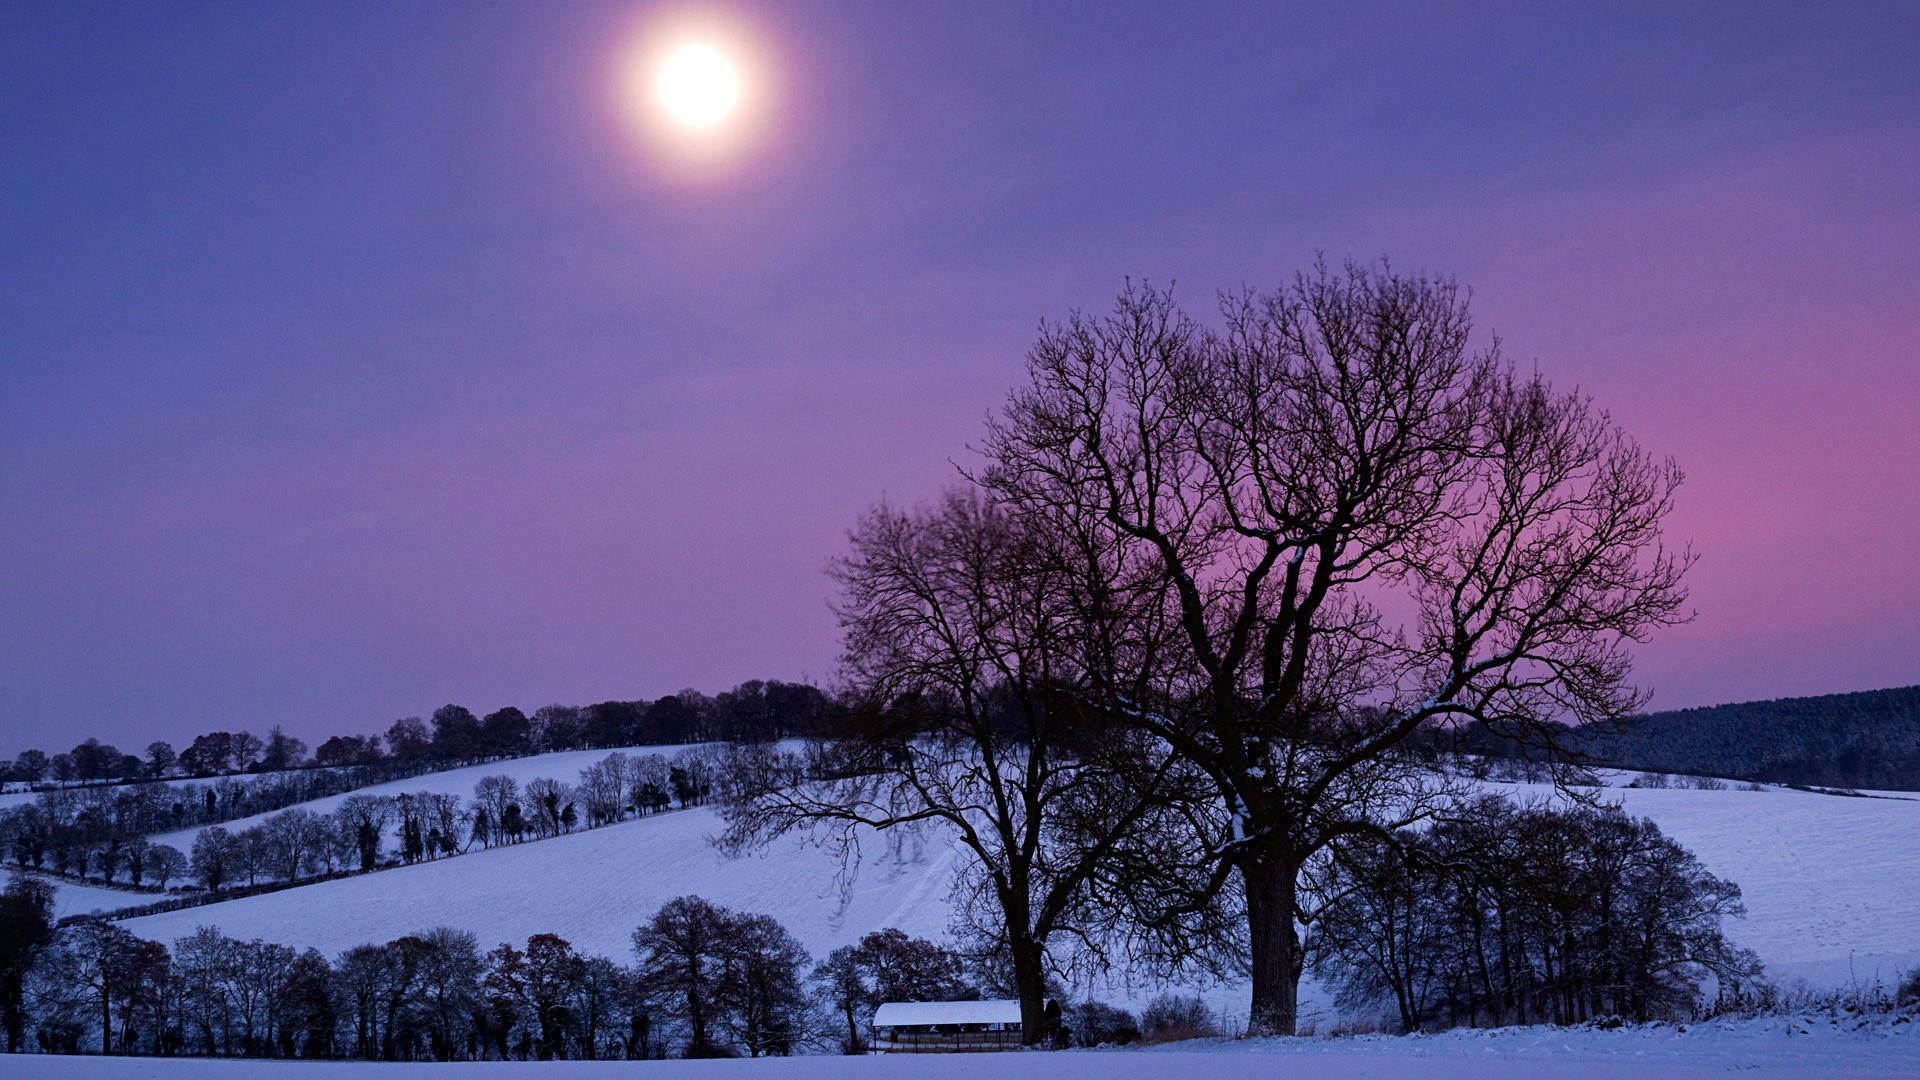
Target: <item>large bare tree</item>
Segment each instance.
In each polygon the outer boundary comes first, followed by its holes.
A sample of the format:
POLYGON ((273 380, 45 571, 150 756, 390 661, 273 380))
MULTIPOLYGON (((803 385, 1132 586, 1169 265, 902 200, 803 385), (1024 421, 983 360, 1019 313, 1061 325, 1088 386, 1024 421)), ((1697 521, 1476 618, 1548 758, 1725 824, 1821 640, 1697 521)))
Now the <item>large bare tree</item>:
POLYGON ((1474 719, 1513 737, 1547 743, 1560 722, 1606 721, 1645 701, 1629 683, 1629 643, 1684 617, 1686 553, 1664 545, 1660 531, 1682 473, 1638 447, 1594 404, 1473 347, 1467 301, 1451 281, 1399 275, 1386 266, 1320 266, 1281 289, 1223 296, 1221 326, 1203 328, 1164 291, 1130 284, 1108 316, 1045 325, 1028 359, 1030 380, 991 423, 978 482, 1028 533, 1088 538, 1118 554, 1089 563, 1072 593, 1099 594, 1117 566, 1179 632, 1167 647, 1102 649, 1126 635, 1089 625, 1087 684, 1203 775, 1213 812, 1189 815, 1201 833, 1187 883, 1164 874, 1129 898, 1144 921, 1166 925, 1231 891, 1244 914, 1253 1030, 1291 1034, 1296 1020, 1303 866, 1344 837, 1381 828, 1373 817, 1394 756, 1421 727, 1474 719))
POLYGON ((955 885, 959 917, 980 943, 1007 961, 1021 1006, 1025 1042, 1038 1043, 1046 1034, 1045 999, 1048 972, 1062 967, 1049 941, 1066 938, 1073 958, 1097 957, 1104 935, 1081 919, 1085 887, 1112 851, 1157 806, 1156 789, 1169 757, 1150 739, 1088 704, 1078 632, 1087 626, 1073 565, 1089 553, 1066 543, 1041 542, 980 493, 962 490, 923 511, 876 508, 853 531, 851 553, 837 564, 845 645, 843 679, 852 714, 839 737, 813 745, 803 771, 773 770, 728 805, 731 843, 742 846, 803 827, 855 860, 861 836, 876 830, 926 829, 964 854, 955 885))

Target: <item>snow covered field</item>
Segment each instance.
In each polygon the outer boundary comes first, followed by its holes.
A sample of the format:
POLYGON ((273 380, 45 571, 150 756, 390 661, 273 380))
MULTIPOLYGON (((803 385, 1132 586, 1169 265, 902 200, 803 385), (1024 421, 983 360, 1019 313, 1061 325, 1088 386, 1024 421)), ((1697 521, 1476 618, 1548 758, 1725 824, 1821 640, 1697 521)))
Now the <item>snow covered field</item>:
POLYGON ((641 818, 582 832, 420 864, 126 921, 125 926, 143 936, 170 942, 202 925, 217 925, 229 935, 319 948, 328 953, 444 924, 474 931, 484 948, 543 932, 555 932, 586 952, 629 960, 631 931, 669 899, 690 893, 733 908, 775 916, 817 957, 880 927, 895 926, 914 935, 938 937, 947 929, 947 886, 958 856, 941 845, 889 855, 885 841, 873 843, 844 908, 834 881, 838 864, 823 851, 789 841, 757 854, 729 860, 707 842, 720 826, 712 810, 697 808, 641 818))
MULTIPOLYGON (((485 946, 542 932, 556 932, 586 951, 626 959, 630 931, 667 899, 686 894, 778 918, 817 956, 888 925, 936 938, 947 925, 946 891, 958 858, 937 842, 884 857, 885 843, 874 843, 844 909, 834 885, 836 863, 823 852, 794 843, 738 860, 723 857, 707 843, 719 826, 712 811, 698 809, 646 818, 563 837, 128 921, 135 933, 168 941, 203 925, 217 925, 230 934, 337 950, 443 924, 474 930, 485 946)), ((1920 800, 1851 798, 1781 790, 1607 789, 1604 797, 1653 820, 1700 856, 1713 872, 1741 884, 1750 914, 1728 925, 1730 938, 1759 952, 1775 979, 1829 987, 1891 979, 1920 960, 1920 800)), ((567 777, 605 753, 590 751, 500 762, 382 786, 395 790, 467 790, 481 774, 567 777)), ((1536 785, 1496 785, 1520 796, 1548 797, 1552 789, 1536 785)), ((1226 1003, 1240 998, 1235 988, 1217 988, 1206 996, 1226 1003)), ((1116 989, 1100 995, 1121 1000, 1134 996, 1116 989)))
POLYGON ((2 810, 33 801, 37 793, 16 787, 0 793, 0 810, 2 810))
POLYGON ((141 893, 79 884, 49 876, 36 875, 37 879, 55 887, 54 905, 56 918, 64 918, 73 915, 110 912, 122 908, 140 906, 164 898, 156 894, 141 893))
POLYGON ((1305 1075, 1321 1080, 1479 1080, 1549 1076, 1579 1080, 1606 1080, 1622 1076, 1659 1080, 1738 1074, 1788 1080, 1832 1076, 1905 1077, 1920 1075, 1920 1025, 1839 1021, 1823 1017, 1716 1022, 1684 1030, 1662 1025, 1618 1030, 1531 1028, 1407 1037, 1311 1038, 1174 1044, 1155 1048, 1073 1052, 871 1057, 814 1057, 728 1061, 381 1064, 23 1056, 6 1058, 9 1076, 27 1080, 97 1080, 106 1076, 160 1080, 405 1080, 415 1077, 530 1078, 534 1080, 601 1080, 637 1076, 670 1080, 884 1080, 908 1077, 918 1080, 1268 1080, 1276 1076, 1305 1075))
MULTIPOLYGON (((379 795, 392 796, 404 793, 450 793, 467 800, 473 796, 475 783, 484 776, 505 775, 524 786, 528 781, 545 777, 571 784, 578 783, 580 772, 615 752, 614 748, 561 752, 508 759, 432 773, 360 788, 354 791, 298 804, 317 813, 329 813, 351 795, 379 795)), ((150 842, 168 844, 186 853, 203 825, 149 837, 150 842)), ((680 745, 624 747, 616 751, 632 756, 657 755, 668 758, 688 747, 680 745)), ((236 819, 221 825, 233 833, 258 825, 272 813, 236 819)))
MULTIPOLYGON (((483 946, 556 932, 584 951, 630 960, 629 933, 667 900, 686 893, 779 919, 818 958, 880 926, 938 938, 949 923, 948 888, 962 857, 936 840, 894 846, 876 838, 845 897, 836 886, 837 862, 827 853, 793 839, 744 858, 728 859, 710 845, 720 819, 709 809, 693 808, 526 844, 128 921, 133 932, 168 942, 201 926, 331 952, 442 924, 473 930, 483 946)), ((1233 1080, 1305 1071, 1317 1077, 1459 1080, 1469 1077, 1690 1077, 1735 1070, 1767 1076, 1920 1076, 1920 1024, 1840 1020, 1822 1017, 1604 1031, 1540 1028, 1420 1036, 1202 1043, 1099 1053, 725 1062, 384 1065, 26 1057, 6 1059, 8 1077, 90 1080, 104 1076, 261 1080, 338 1074, 344 1080, 380 1080, 423 1069, 445 1075, 535 1074, 560 1078, 624 1075, 804 1080, 829 1077, 1114 1080, 1161 1076, 1233 1080)), ((1920 798, 1867 799, 1797 792, 1609 787, 1603 798, 1654 820, 1719 874, 1742 884, 1750 916, 1727 925, 1730 938, 1759 952, 1776 980, 1829 988, 1892 979, 1920 961, 1920 798)), ((367 789, 468 791, 479 775, 571 778, 604 750, 500 762, 367 789)), ((60 913, 124 904, 130 893, 62 885, 60 913)), ((1203 996, 1230 1016, 1244 1009, 1244 985, 1204 987, 1203 996)), ((1156 987, 1111 985, 1092 988, 1092 996, 1138 1007, 1156 987)), ((1304 986, 1303 1020, 1326 1027, 1332 1014, 1323 989, 1304 986)), ((1553 796, 1545 785, 1490 785, 1522 798, 1553 796)))

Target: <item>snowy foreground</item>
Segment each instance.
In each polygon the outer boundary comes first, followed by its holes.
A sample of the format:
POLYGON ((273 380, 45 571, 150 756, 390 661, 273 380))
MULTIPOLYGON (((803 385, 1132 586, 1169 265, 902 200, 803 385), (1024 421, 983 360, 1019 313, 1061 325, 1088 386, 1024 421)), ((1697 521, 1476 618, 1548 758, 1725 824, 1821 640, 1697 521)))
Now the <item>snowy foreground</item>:
POLYGON ((1703 1077, 1729 1073, 1768 1078, 1920 1076, 1920 1022, 1821 1017, 1712 1022, 1681 1028, 1663 1025, 1617 1030, 1530 1028, 1407 1037, 1313 1038, 1185 1043, 1137 1050, 873 1057, 820 1057, 724 1061, 394 1064, 27 1056, 5 1058, 6 1075, 21 1080, 95 1080, 109 1076, 159 1080, 415 1080, 438 1077, 562 1080, 641 1076, 666 1080, 814 1080, 908 1077, 929 1080, 1247 1080, 1300 1075, 1322 1080, 1460 1080, 1551 1076, 1585 1080, 1623 1077, 1703 1077))

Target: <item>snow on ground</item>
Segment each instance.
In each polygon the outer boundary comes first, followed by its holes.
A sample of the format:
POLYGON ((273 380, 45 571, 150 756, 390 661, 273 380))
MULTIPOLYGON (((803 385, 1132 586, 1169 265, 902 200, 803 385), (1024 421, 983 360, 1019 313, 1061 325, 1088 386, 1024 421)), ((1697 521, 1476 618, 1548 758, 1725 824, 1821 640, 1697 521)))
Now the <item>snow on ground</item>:
MULTIPOLYGON (((393 796, 404 793, 451 793, 470 800, 477 780, 487 776, 506 775, 523 786, 533 779, 550 778, 572 785, 578 782, 581 771, 615 752, 614 748, 560 752, 507 759, 421 775, 360 788, 350 792, 296 804, 318 813, 332 812, 347 797, 364 794, 393 796)), ((149 837, 150 842, 168 844, 185 852, 190 851, 194 838, 204 826, 198 826, 149 837)), ((668 758, 686 747, 681 745, 624 747, 617 751, 632 756, 657 755, 668 758)), ((222 827, 234 833, 257 825, 273 814, 267 813, 220 823, 222 827)))
POLYGON ((474 931, 484 948, 544 932, 557 933, 584 951, 628 961, 631 932, 671 898, 693 893, 727 907, 775 916, 818 958, 880 927, 895 926, 913 935, 939 937, 948 923, 947 893, 959 857, 943 844, 913 845, 891 855, 884 840, 873 842, 843 907, 835 881, 838 864, 827 852, 791 839, 742 858, 727 858, 708 843, 721 826, 713 810, 697 808, 645 817, 582 832, 260 895, 130 920, 123 924, 138 935, 170 942, 202 925, 216 925, 229 935, 318 948, 328 953, 441 925, 474 931))
MULTIPOLYGON (((711 811, 692 809, 556 838, 130 921, 133 931, 168 940, 210 923, 231 934, 320 947, 329 952, 442 924, 474 930, 486 945, 539 932, 556 932, 586 950, 625 959, 629 932, 666 900, 685 893, 781 919, 816 956, 884 925, 935 938, 947 925, 946 887, 962 857, 937 838, 899 859, 871 860, 858 876, 850 904, 842 911, 834 884, 836 865, 825 853, 793 843, 735 861, 719 855, 707 842, 719 826, 711 811)), ((1758 952, 1777 981, 1803 978, 1824 989, 1893 978, 1920 961, 1920 800, 1852 798, 1781 790, 1607 789, 1605 798, 1649 818, 1701 857, 1712 872, 1742 885, 1749 915, 1726 925, 1731 939, 1758 952)), ((523 759, 421 777, 371 790, 468 789, 480 774, 566 777, 605 753, 591 751, 523 759)), ((1496 785, 1519 795, 1551 796, 1543 785, 1496 785)), ((1236 988, 1218 988, 1206 996, 1223 1004, 1241 997, 1236 988)), ((1100 992, 1115 1000, 1138 997, 1122 989, 1100 992)))
POLYGON ((0 792, 0 811, 32 802, 38 793, 16 787, 12 787, 4 792, 0 792))
POLYGON ((1726 1075, 1729 1071, 1780 1080, 1832 1076, 1908 1077, 1920 1074, 1920 1024, 1863 1023, 1812 1017, 1718 1022, 1679 1028, 1662 1025, 1616 1030, 1530 1028, 1453 1032, 1430 1036, 1204 1041, 1141 1049, 1039 1053, 792 1058, 733 1061, 471 1063, 446 1065, 24 1056, 8 1057, 8 1074, 23 1080, 95 1080, 106 1076, 168 1080, 311 1080, 406 1080, 425 1072, 438 1076, 594 1080, 636 1075, 665 1080, 870 1080, 907 1077, 923 1080, 1266 1080, 1277 1075, 1310 1075, 1320 1080, 1500 1080, 1549 1076, 1579 1080, 1609 1080, 1623 1076, 1662 1080, 1726 1075))
POLYGON ((134 892, 76 883, 69 880, 46 875, 33 875, 36 879, 55 887, 54 907, 56 919, 75 915, 110 912, 118 909, 148 904, 165 898, 158 894, 134 892))

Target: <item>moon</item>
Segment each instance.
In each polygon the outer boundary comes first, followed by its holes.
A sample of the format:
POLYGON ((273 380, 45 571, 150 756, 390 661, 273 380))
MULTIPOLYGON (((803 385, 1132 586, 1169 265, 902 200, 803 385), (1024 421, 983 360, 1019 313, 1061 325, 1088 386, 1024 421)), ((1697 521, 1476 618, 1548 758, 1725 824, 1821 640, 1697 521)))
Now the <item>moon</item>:
POLYGON ((697 42, 680 45, 668 54, 660 66, 654 80, 654 89, 658 102, 672 120, 688 129, 707 129, 718 125, 736 110, 742 95, 742 81, 739 68, 728 55, 712 45, 697 42))

